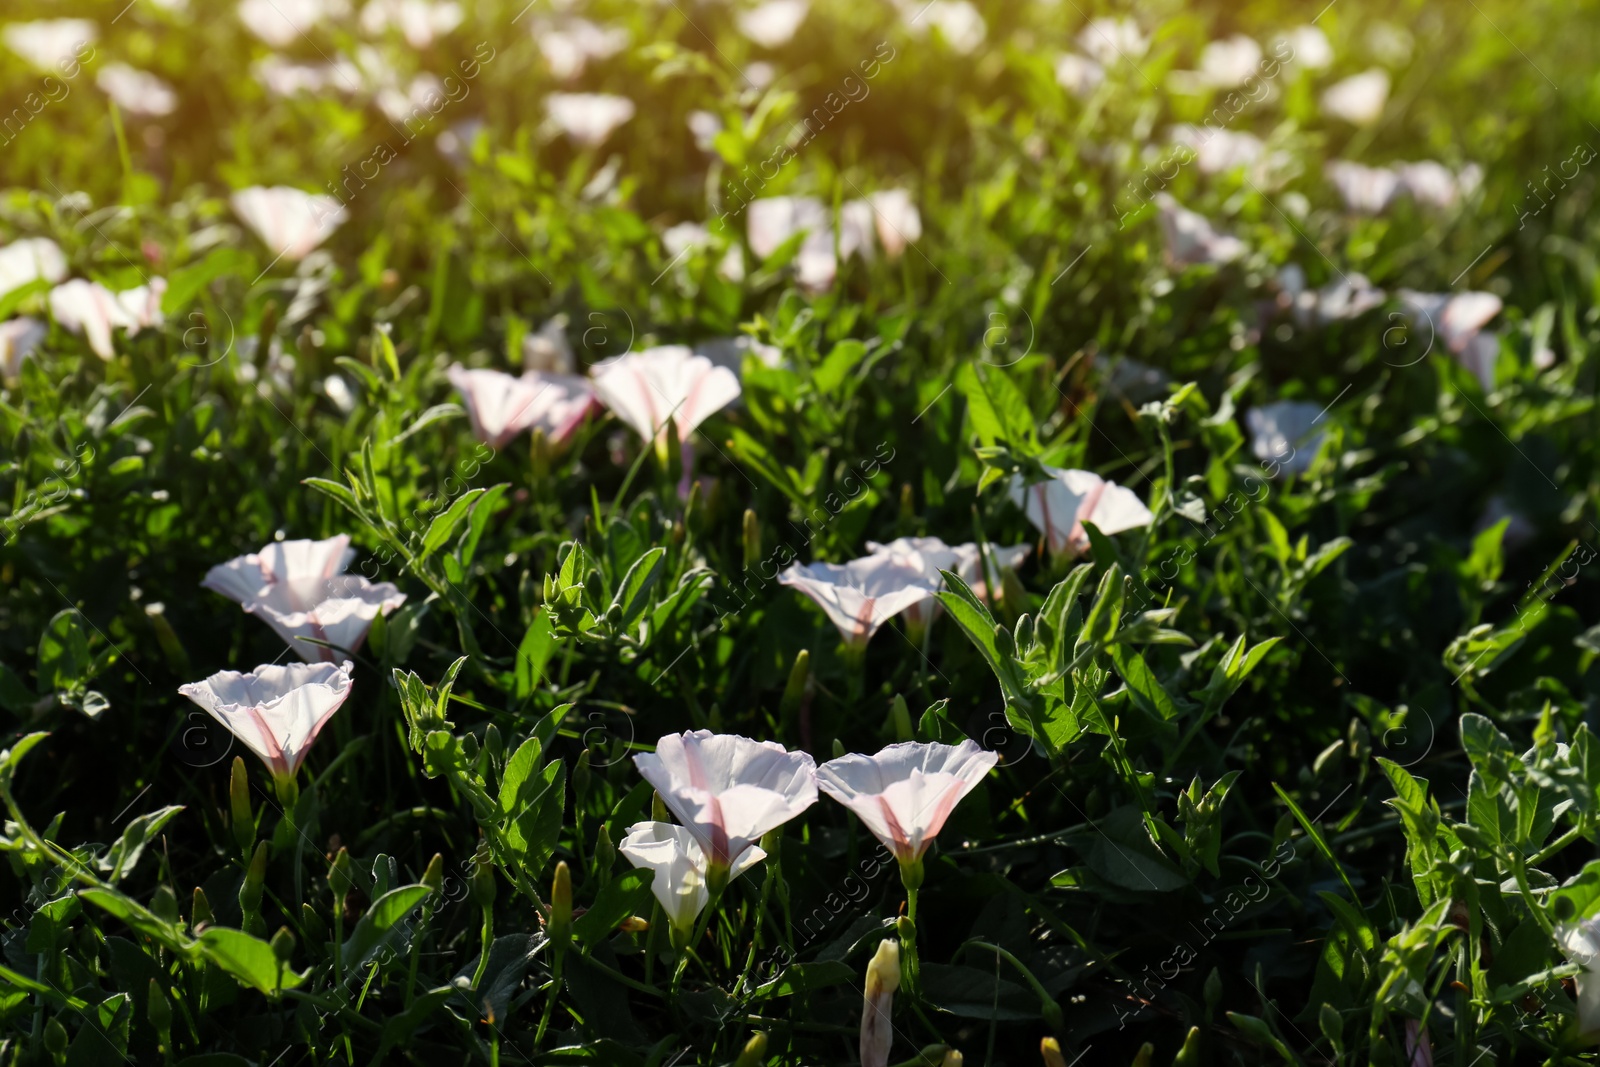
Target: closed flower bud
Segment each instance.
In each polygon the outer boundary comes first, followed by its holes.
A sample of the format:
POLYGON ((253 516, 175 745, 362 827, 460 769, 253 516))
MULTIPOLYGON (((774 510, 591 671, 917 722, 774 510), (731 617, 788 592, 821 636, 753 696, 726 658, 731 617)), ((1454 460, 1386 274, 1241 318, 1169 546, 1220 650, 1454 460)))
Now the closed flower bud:
POLYGON ((572 923, 572 889, 569 869, 565 861, 557 862, 552 886, 548 932, 551 941, 561 948, 570 942, 572 923))
POLYGON ((749 1039, 734 1067, 761 1067, 765 1063, 768 1040, 765 1034, 758 1032, 749 1039))
POLYGON ((437 899, 438 895, 442 893, 444 860, 441 854, 437 853, 432 857, 419 882, 430 889, 434 895, 433 899, 437 899))
POLYGON ((256 828, 249 793, 246 764, 241 756, 236 756, 233 762, 230 781, 230 801, 232 833, 242 855, 248 855, 254 843, 256 828))
POLYGON ((616 848, 607 826, 603 822, 598 829, 594 854, 595 866, 602 880, 607 879, 616 860, 616 848))
POLYGON ((470 881, 470 892, 475 903, 482 909, 492 907, 496 894, 496 887, 492 863, 480 862, 475 865, 470 881))
POLYGON ((296 939, 290 930, 286 927, 281 927, 271 939, 270 946, 275 957, 280 964, 288 965, 292 957, 296 944, 296 939))
POLYGON ((200 932, 203 927, 212 924, 214 920, 213 913, 207 897, 201 888, 196 887, 193 894, 190 930, 194 933, 200 932))
POLYGON ((962 1055, 958 1050, 951 1049, 946 1052, 942 1061, 940 1067, 963 1067, 964 1063, 964 1059, 962 1055))
POLYGON ((1061 1052, 1059 1043, 1054 1037, 1046 1037, 1041 1041, 1040 1050, 1044 1067, 1067 1067, 1061 1052))
POLYGON ((892 1012, 893 995, 899 986, 901 977, 899 943, 891 938, 882 941, 867 968, 864 1003, 860 1035, 860 1055, 862 1067, 887 1067, 893 1039, 892 1012))
POLYGON ((345 900, 353 886, 352 865, 347 849, 341 847, 331 864, 328 880, 337 909, 343 910, 345 900))
POLYGON ((169 886, 164 883, 157 887, 150 904, 150 910, 160 918, 169 923, 177 924, 181 918, 178 902, 175 894, 169 886))

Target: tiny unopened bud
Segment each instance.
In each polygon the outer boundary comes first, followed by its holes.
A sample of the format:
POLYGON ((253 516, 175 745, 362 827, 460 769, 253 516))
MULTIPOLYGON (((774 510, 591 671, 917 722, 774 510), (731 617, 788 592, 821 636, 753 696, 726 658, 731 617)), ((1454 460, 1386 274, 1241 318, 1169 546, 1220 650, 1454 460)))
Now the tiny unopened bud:
POLYGON ((867 968, 863 1011, 860 1035, 860 1055, 862 1067, 887 1067, 893 1039, 892 1012, 893 995, 899 986, 901 978, 899 942, 892 939, 882 941, 867 968))
POLYGON ((203 926, 209 925, 214 922, 214 916, 206 894, 199 886, 193 892, 190 931, 198 933, 203 926))
POLYGON ((246 765, 241 757, 236 756, 232 766, 230 782, 230 804, 232 833, 242 855, 248 855, 253 845, 256 831, 255 821, 250 800, 246 765))
POLYGON ((420 883, 430 889, 434 895, 433 899, 437 899, 438 895, 442 892, 444 863, 442 854, 436 853, 432 858, 420 879, 420 883))
POLYGON ((940 1067, 963 1067, 964 1063, 964 1059, 962 1055, 958 1050, 951 1049, 946 1051, 940 1067))
POLYGON ((746 509, 743 516, 742 535, 744 568, 748 570, 756 566, 761 557, 761 539, 759 522, 755 512, 751 509, 746 509))
POLYGON ((1044 1067, 1067 1067, 1062 1054, 1059 1043, 1054 1037, 1047 1037, 1041 1040, 1040 1050, 1044 1067))
POLYGON ((175 924, 179 922, 181 918, 178 901, 174 892, 166 883, 158 886, 151 900, 150 909, 155 915, 169 923, 175 924))
POLYGON ((343 910, 345 900, 353 887, 352 863, 347 849, 341 847, 332 862, 328 876, 328 882, 338 910, 343 910))
POLYGON ((765 1063, 768 1040, 765 1034, 758 1032, 749 1039, 734 1067, 760 1067, 765 1063))
POLYGON ((493 906, 496 894, 493 864, 479 861, 475 866, 470 881, 470 892, 475 903, 481 908, 487 909, 493 906))
POLYGON ((607 877, 615 863, 617 853, 608 828, 603 822, 597 832, 594 856, 596 869, 602 878, 607 877))
POLYGON ((286 927, 281 927, 278 932, 274 934, 270 942, 270 946, 275 957, 281 964, 287 965, 291 960, 296 944, 296 939, 290 930, 286 927))
POLYGON ((623 932, 632 933, 646 932, 649 928, 649 922, 641 917, 630 915, 619 924, 618 929, 623 932))
POLYGON ((559 947, 563 947, 570 942, 572 923, 572 888, 569 868, 564 860, 556 864, 551 894, 550 915, 547 931, 551 941, 559 947))

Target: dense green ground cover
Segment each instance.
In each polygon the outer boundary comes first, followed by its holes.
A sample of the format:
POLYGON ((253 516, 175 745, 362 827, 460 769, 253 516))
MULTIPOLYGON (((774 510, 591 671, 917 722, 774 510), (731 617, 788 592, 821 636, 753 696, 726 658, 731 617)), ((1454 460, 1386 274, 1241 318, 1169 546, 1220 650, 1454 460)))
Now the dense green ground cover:
POLYGON ((682 961, 648 881, 616 848, 655 805, 632 757, 685 729, 743 735, 829 758, 901 741, 975 742, 1001 757, 928 851, 916 914, 921 973, 894 998, 892 1063, 942 1043, 976 1064, 1036 1065, 1050 1036, 1070 1063, 1592 1063, 1571 928, 1600 910, 1600 793, 1596 370, 1596 11, 1591 3, 1142 4, 1112 12, 1072 2, 812 3, 791 38, 764 45, 727 3, 466 4, 458 25, 401 28, 352 8, 267 44, 226 4, 15 0, 0 31, 0 243, 47 237, 63 254, 58 276, 28 282, 36 254, 0 261, 0 317, 48 331, 23 359, 17 334, 0 339, 0 702, 5 718, 0 1056, 13 1063, 460 1063, 730 1064, 760 1032, 771 1064, 855 1064, 867 964, 908 901, 895 864, 851 812, 826 797, 773 835, 766 860, 730 884, 682 961), (178 686, 297 657, 274 630, 200 584, 212 567, 276 541, 347 535, 352 571, 406 594, 354 653, 350 693, 288 790, 178 686), (661 452, 601 408, 565 439, 479 440, 446 373, 453 364, 515 372, 571 350, 577 375, 612 356, 746 335, 768 348, 734 361, 742 395, 661 452), (890 620, 859 653, 779 571, 911 536, 1033 549, 1014 574, 969 598, 952 583, 926 630, 890 620), (1047 467, 1090 470, 1133 491, 1153 521, 1053 553, 1007 487, 1047 467), (235 190, 281 184, 332 197, 342 221, 306 256, 279 256, 228 202, 235 190), (76 277, 122 293, 161 279, 160 321, 94 338, 51 293, 76 277), (752 233, 753 201, 816 196, 841 246, 752 233), (594 144, 557 128, 551 93, 624 96, 634 113, 594 144), (70 64, 29 63, 10 31, 30 19, 90 19, 70 64), (841 261, 855 202, 895 189, 915 207, 841 261), (1339 118, 1328 90, 1370 70, 1388 79, 1375 113, 1339 118), (116 64, 156 74, 174 94, 164 115, 144 85, 113 106, 116 64), (1250 421, 1303 404, 1316 423, 1276 441, 1250 421), (1198 155, 1174 146, 1174 127, 1212 124, 1198 155), (564 861, 577 921, 549 914, 564 861), (1236 73, 1208 41, 1256 40, 1236 73), (1422 294, 1475 293, 1481 321, 1422 294), (1442 171, 1347 172, 1336 161, 1380 168, 1437 160, 1442 171), (606 39, 576 72, 563 39, 606 39))

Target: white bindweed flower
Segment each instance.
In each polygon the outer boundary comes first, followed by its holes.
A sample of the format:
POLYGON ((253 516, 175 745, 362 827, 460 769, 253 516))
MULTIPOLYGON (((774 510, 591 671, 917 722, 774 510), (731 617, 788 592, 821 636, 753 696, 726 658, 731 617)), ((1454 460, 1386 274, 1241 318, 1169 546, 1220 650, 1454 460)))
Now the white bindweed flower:
POLYGON ((178 96, 167 83, 157 76, 121 63, 111 63, 103 67, 96 75, 96 83, 120 109, 135 115, 154 116, 166 116, 177 108, 178 96))
POLYGON ((1584 970, 1576 977, 1577 1027, 1578 1034, 1586 1037, 1600 1034, 1600 918, 1590 918, 1577 922, 1564 924, 1556 928, 1556 938, 1560 947, 1570 960, 1582 966, 1584 970))
POLYGON ((1171 143, 1182 145, 1193 151, 1196 165, 1201 172, 1207 174, 1227 173, 1242 167, 1249 167, 1261 161, 1265 153, 1265 144, 1252 134, 1235 132, 1218 127, 1199 127, 1191 125, 1178 125, 1170 130, 1168 136, 1171 143))
POLYGON ((900 6, 913 33, 924 34, 931 27, 953 51, 963 55, 972 54, 986 39, 987 27, 978 9, 968 0, 913 0, 900 6))
POLYGON ((348 217, 344 207, 332 197, 307 193, 294 187, 257 187, 244 188, 233 194, 230 202, 237 215, 249 226, 276 257, 298 261, 306 256, 325 240, 348 217))
POLYGON ((461 24, 465 15, 460 5, 453 2, 435 2, 431 0, 369 0, 361 14, 361 28, 368 34, 379 34, 390 28, 398 29, 412 48, 421 50, 431 46, 436 37, 449 33, 461 24))
POLYGON ((600 93, 550 93, 545 100, 547 113, 554 124, 571 140, 584 147, 595 147, 602 143, 619 127, 634 117, 636 110, 634 103, 626 97, 600 93))
MULTIPOLYGON (((1017 567, 1032 549, 1031 545, 1020 545, 1008 548, 987 545, 989 576, 985 581, 983 553, 975 542, 952 546, 935 537, 902 537, 888 543, 866 542, 869 552, 888 556, 913 567, 937 589, 942 583, 941 570, 953 570, 980 597, 996 597, 1000 595, 1001 573, 1017 567)), ((932 598, 912 605, 903 614, 914 625, 926 625, 941 612, 941 604, 932 598)))
MULTIPOLYGON (((1281 40, 1290 48, 1290 56, 1285 62, 1295 67, 1308 70, 1321 70, 1331 65, 1333 58, 1332 47, 1323 31, 1310 23, 1291 29, 1281 40)), ((1281 56, 1281 50, 1274 53, 1281 56)))
POLYGON ((763 835, 802 813, 818 800, 814 760, 805 752, 790 753, 780 744, 702 730, 663 736, 654 752, 635 755, 636 767, 699 845, 706 858, 710 885, 754 861, 743 859, 763 835))
POLYGON ((1338 191, 1348 210, 1356 214, 1375 215, 1381 213, 1392 201, 1401 188, 1401 178, 1397 172, 1387 167, 1375 168, 1343 160, 1334 160, 1327 163, 1324 169, 1325 175, 1338 191))
POLYGON ((67 273, 67 262, 59 246, 49 238, 25 238, 0 247, 0 297, 16 289, 40 280, 54 284, 63 280, 67 273))
POLYGON ((1291 264, 1280 271, 1277 277, 1279 305, 1290 312, 1295 322, 1303 328, 1328 325, 1333 322, 1351 320, 1382 306, 1387 299, 1386 291, 1376 288, 1361 272, 1353 272, 1332 281, 1319 290, 1308 289, 1303 271, 1296 265, 1291 264))
POLYGON ((1089 22, 1077 37, 1079 47, 1103 67, 1110 67, 1125 59, 1131 61, 1142 57, 1148 49, 1149 41, 1143 34, 1136 22, 1130 19, 1103 17, 1089 22))
POLYGON ((958 803, 997 765, 999 756, 966 739, 959 745, 913 742, 894 743, 872 756, 850 754, 825 762, 817 771, 818 788, 853 811, 873 835, 905 865, 919 861, 958 803))
POLYGON ((892 1011, 893 997, 901 982, 900 947, 898 940, 886 939, 880 943, 867 969, 864 991, 864 1005, 861 1023, 859 1052, 862 1067, 887 1067, 894 1034, 892 1011))
POLYGON ((776 49, 787 43, 792 39, 809 12, 809 0, 766 0, 756 7, 738 13, 736 20, 740 32, 751 41, 765 48, 776 49))
POLYGON ((200 682, 180 686, 179 692, 207 711, 261 759, 277 779, 293 779, 322 728, 350 695, 352 664, 347 659, 338 665, 327 663, 263 665, 248 673, 221 671, 200 682))
POLYGON ((325 18, 340 16, 349 10, 344 0, 242 0, 237 9, 238 16, 252 34, 273 47, 283 48, 301 39, 325 18))
POLYGON ((49 332, 44 322, 28 317, 17 317, 0 323, 0 380, 14 383, 20 376, 22 361, 28 357, 49 332))
POLYGON ((622 51, 629 43, 629 33, 624 27, 605 27, 584 18, 572 18, 559 22, 542 21, 534 23, 532 30, 535 41, 553 75, 560 80, 571 80, 581 75, 590 61, 606 59, 622 51))
POLYGON ((559 375, 572 375, 576 369, 575 355, 565 333, 570 319, 564 314, 558 314, 548 319, 537 331, 524 335, 522 347, 523 364, 527 370, 559 375))
POLYGON ((1105 71, 1099 62, 1074 53, 1063 53, 1056 61, 1054 70, 1057 84, 1079 98, 1089 97, 1105 80, 1105 71))
POLYGON ((686 121, 697 148, 703 152, 713 152, 715 138, 724 128, 723 120, 713 112, 702 110, 690 111, 686 121))
POLYGON ((460 396, 477 438, 498 451, 522 432, 537 429, 551 442, 562 443, 569 439, 581 424, 594 402, 594 395, 587 380, 577 376, 529 371, 518 377, 489 369, 468 369, 456 364, 447 371, 448 378, 460 396))
POLYGON ((117 296, 98 283, 73 278, 51 290, 49 301, 51 313, 57 323, 72 332, 83 335, 94 353, 108 361, 113 358, 112 331, 117 328, 137 328, 137 324, 119 302, 117 296))
POLYGON ((897 259, 907 246, 915 243, 923 235, 920 215, 907 190, 894 189, 869 194, 866 202, 870 207, 877 237, 889 259, 897 259))
POLYGON ((1292 474, 1304 473, 1310 467, 1326 435, 1324 430, 1317 428, 1325 409, 1314 403, 1295 401, 1277 401, 1249 410, 1246 414, 1246 425, 1250 432, 1252 451, 1258 460, 1277 465, 1282 471, 1292 474))
POLYGON ((1431 351, 1436 341, 1443 341, 1448 350, 1477 378, 1487 391, 1494 385, 1494 364, 1499 352, 1499 340, 1495 332, 1484 329, 1503 307, 1501 299, 1492 293, 1477 291, 1454 293, 1426 293, 1403 289, 1397 292, 1402 311, 1415 329, 1427 336, 1422 350, 1431 351))
POLYGON ((930 577, 912 563, 883 553, 875 553, 841 565, 828 563, 794 564, 778 575, 778 583, 792 587, 815 601, 838 630, 847 646, 863 648, 888 619, 934 596, 940 583, 937 573, 930 577))
POLYGON ((666 345, 617 357, 595 367, 593 385, 597 399, 648 442, 662 436, 670 419, 682 444, 705 419, 738 399, 741 391, 737 375, 682 345, 666 345))
POLYGON ((1359 126, 1373 124, 1381 115, 1390 90, 1390 76, 1382 69, 1375 68, 1342 80, 1329 87, 1321 96, 1321 107, 1325 115, 1359 126))
POLYGON ((118 292, 115 298, 130 321, 127 330, 130 336, 137 334, 141 328, 163 326, 162 302, 168 286, 165 278, 157 276, 149 279, 146 285, 118 292))
POLYGON ((1221 265, 1234 261, 1246 253, 1246 245, 1236 237, 1219 232, 1204 216, 1182 207, 1168 194, 1162 193, 1155 198, 1158 209, 1158 220, 1165 238, 1168 257, 1172 264, 1179 267, 1204 264, 1221 265))
POLYGON ((343 573, 354 555, 347 534, 319 541, 303 540, 277 542, 209 569, 201 585, 240 603, 245 611, 266 620, 295 652, 309 661, 335 662, 335 648, 351 651, 358 649, 377 615, 398 608, 407 598, 391 583, 373 583, 360 576, 343 573))
POLYGON ((91 20, 78 18, 44 19, 8 24, 0 34, 7 47, 39 69, 48 71, 65 70, 86 57, 79 51, 94 44, 98 37, 98 25, 91 20))
POLYGON ((1083 524, 1090 521, 1106 536, 1151 524, 1153 515, 1132 491, 1084 470, 1045 467, 1047 481, 1025 486, 1020 475, 1014 477, 1010 486, 1010 494, 1014 502, 1023 509, 1031 523, 1044 534, 1052 554, 1072 556, 1086 551, 1090 544, 1083 524))
MULTIPOLYGON (((692 930, 694 923, 709 901, 707 861, 703 850, 688 828, 664 822, 647 821, 633 824, 617 850, 636 867, 653 870, 652 890, 674 928, 685 934, 692 930)), ((736 877, 767 855, 758 847, 752 846, 742 853, 729 869, 729 879, 736 877)))
MULTIPOLYGON (((839 261, 857 252, 870 256, 875 219, 872 205, 863 199, 846 202, 840 207, 837 257, 831 210, 817 198, 806 196, 781 196, 755 200, 748 205, 747 235, 752 251, 763 260, 797 234, 805 234, 794 260, 797 281, 807 290, 817 292, 830 288, 835 280, 839 261)), ((920 236, 920 216, 916 225, 920 236)))
POLYGON ((1396 167, 1400 186, 1418 203, 1426 207, 1442 210, 1453 208, 1466 190, 1453 173, 1440 162, 1426 160, 1417 162, 1401 164, 1396 167))
POLYGON ((1201 53, 1198 71, 1194 72, 1196 81, 1203 86, 1216 89, 1228 89, 1243 85, 1258 71, 1262 58, 1262 47, 1252 38, 1241 34, 1208 43, 1201 53))

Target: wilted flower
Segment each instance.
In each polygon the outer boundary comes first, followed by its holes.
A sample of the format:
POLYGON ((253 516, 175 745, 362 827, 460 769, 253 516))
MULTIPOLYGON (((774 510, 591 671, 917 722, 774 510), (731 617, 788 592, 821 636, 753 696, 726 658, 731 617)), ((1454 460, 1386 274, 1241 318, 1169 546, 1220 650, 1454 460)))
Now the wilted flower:
POLYGON ((594 147, 604 142, 616 128, 630 120, 637 110, 630 99, 618 95, 595 93, 549 93, 545 100, 547 113, 556 126, 573 141, 585 147, 594 147))
POLYGON ((736 17, 740 32, 753 42, 765 48, 774 49, 782 46, 792 39, 809 11, 809 0, 766 0, 756 7, 738 13, 736 17))
POLYGON ((347 660, 339 665, 327 663, 263 665, 248 673, 221 671, 202 681, 181 686, 178 691, 212 715, 266 764, 276 779, 293 779, 324 725, 346 700, 350 692, 352 664, 347 660))
POLYGON ((54 288, 50 294, 50 310, 57 323, 72 332, 84 335, 92 351, 106 361, 113 358, 112 331, 116 328, 129 328, 138 326, 118 301, 117 296, 98 283, 80 279, 73 279, 54 288))
POLYGON ((814 763, 807 752, 790 753, 780 744, 702 730, 663 736, 653 753, 640 753, 633 758, 639 771, 699 845, 707 861, 708 886, 718 892, 734 870, 755 861, 742 859, 763 835, 802 813, 818 799, 814 763))
POLYGON ((59 245, 47 238, 25 238, 0 247, 0 296, 39 280, 57 284, 67 276, 67 263, 59 245))
POLYGON ((461 24, 465 15, 460 5, 453 2, 434 2, 430 0, 369 0, 361 14, 361 24, 364 31, 370 34, 378 34, 391 27, 399 29, 411 48, 422 49, 429 47, 437 36, 448 33, 461 24))
POLYGON ((887 620, 913 606, 933 597, 940 585, 937 573, 930 578, 917 566, 884 553, 875 553, 840 565, 828 563, 794 564, 777 576, 779 583, 793 587, 815 601, 837 628, 846 644, 858 648, 864 647, 887 620))
MULTIPOLYGON (((696 838, 687 828, 664 822, 645 821, 634 824, 617 849, 636 867, 653 870, 652 890, 680 937, 689 933, 709 899, 706 856, 696 838)), ((764 850, 752 845, 735 859, 728 871, 728 878, 734 878, 765 857, 764 850)))
POLYGON ((48 333, 47 326, 41 321, 28 317, 17 317, 0 323, 0 380, 14 382, 20 375, 22 360, 28 357, 48 333))
POLYGON ((276 257, 299 261, 322 243, 347 217, 344 207, 332 197, 307 193, 294 187, 279 186, 275 187, 250 187, 234 193, 230 201, 235 212, 249 226, 276 257))
POLYGON ((7 47, 39 69, 53 70, 73 64, 79 57, 76 53, 81 46, 93 44, 98 38, 98 25, 91 20, 78 18, 62 18, 10 23, 0 33, 7 47))
POLYGON ((1254 455, 1264 463, 1276 463, 1285 473, 1301 474, 1309 468, 1325 437, 1325 432, 1315 427, 1324 409, 1313 403, 1294 401, 1277 401, 1249 410, 1246 414, 1246 423, 1251 435, 1251 445, 1254 455))
POLYGON ((360 576, 342 573, 354 556, 347 534, 319 541, 301 540, 277 542, 209 569, 201 585, 240 603, 245 611, 265 619, 296 653, 309 661, 335 662, 333 649, 300 638, 311 638, 351 652, 360 646, 377 615, 397 608, 407 599, 392 583, 373 583, 360 576))
POLYGON ((1240 258, 1246 251, 1246 245, 1237 238, 1217 231, 1204 216, 1181 207, 1169 194, 1161 193, 1155 199, 1158 209, 1158 219, 1166 242, 1168 259, 1176 266, 1204 264, 1221 265, 1240 258))
POLYGON ((1154 516, 1132 491, 1084 470, 1054 468, 1046 466, 1044 470, 1050 480, 1029 486, 1025 486, 1020 475, 1014 477, 1010 486, 1010 494, 1014 502, 1024 510, 1031 523, 1045 535, 1051 552, 1056 555, 1075 555, 1087 550, 1090 543, 1082 524, 1090 521, 1104 534, 1109 535, 1148 525, 1154 516))
POLYGON ((893 997, 901 982, 900 951, 899 941, 887 939, 880 943, 867 968, 860 1038, 860 1055, 862 1067, 887 1067, 893 1041, 892 1008, 893 997))
POLYGON ((177 107, 178 97, 170 86, 157 76, 121 63, 110 63, 100 69, 96 77, 96 83, 122 110, 136 115, 163 116, 171 113, 177 107))
POLYGON ((737 375, 680 345, 666 345, 626 354, 596 366, 592 384, 598 400, 649 442, 661 438, 669 420, 676 426, 677 437, 682 444, 704 420, 739 397, 741 391, 737 375))
POLYGON ((1344 79, 1329 87, 1320 98, 1323 114, 1357 125, 1370 125, 1381 116, 1390 88, 1389 75, 1382 69, 1375 68, 1344 79))
POLYGON ((569 80, 581 75, 590 60, 609 58, 626 48, 629 40, 628 29, 621 27, 605 27, 584 18, 570 18, 560 22, 539 21, 533 24, 533 36, 553 75, 560 80, 569 80))
POLYGON ((905 865, 919 861, 960 800, 970 793, 998 763, 998 756, 967 739, 959 745, 907 742, 890 745, 873 756, 850 754, 829 761, 817 769, 817 787, 856 813, 872 834, 905 865))
POLYGON ((282 48, 298 40, 325 18, 342 15, 349 9, 343 0, 242 0, 238 7, 238 16, 250 32, 269 45, 282 48))
POLYGON ((467 369, 456 363, 447 370, 448 378, 461 397, 477 438, 497 450, 523 432, 538 428, 551 442, 561 443, 567 441, 581 424, 594 402, 594 394, 587 381, 579 376, 525 372, 520 378, 492 369, 467 369))

